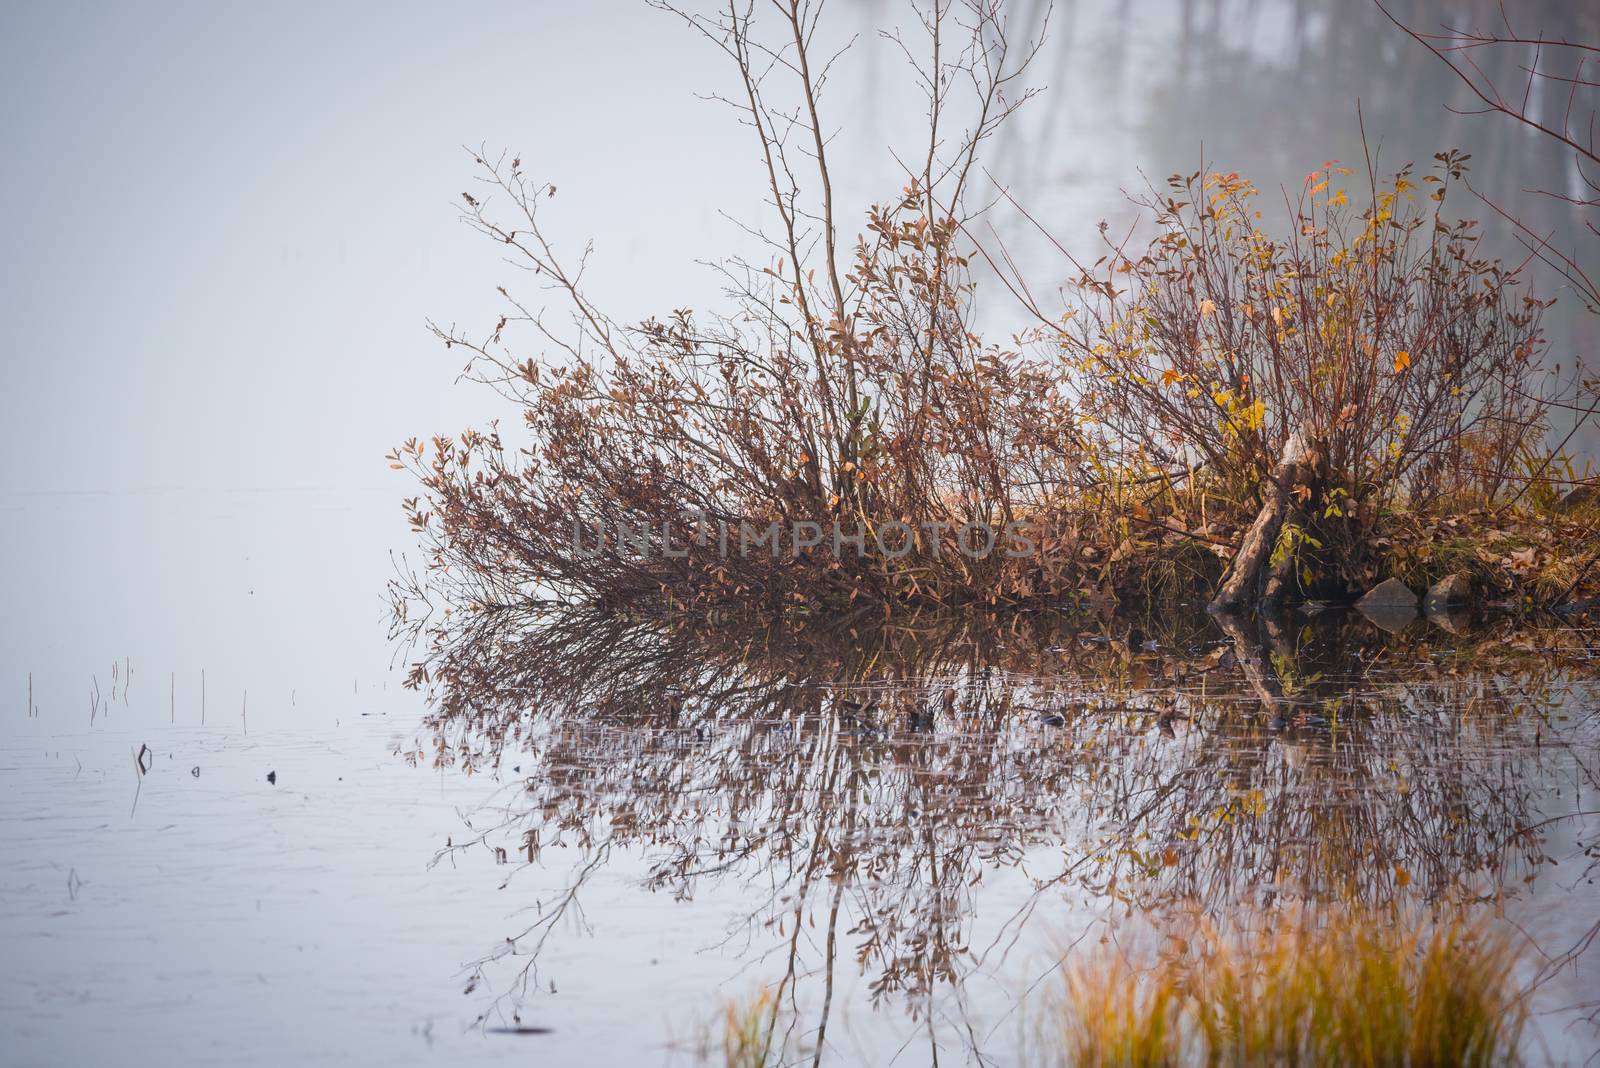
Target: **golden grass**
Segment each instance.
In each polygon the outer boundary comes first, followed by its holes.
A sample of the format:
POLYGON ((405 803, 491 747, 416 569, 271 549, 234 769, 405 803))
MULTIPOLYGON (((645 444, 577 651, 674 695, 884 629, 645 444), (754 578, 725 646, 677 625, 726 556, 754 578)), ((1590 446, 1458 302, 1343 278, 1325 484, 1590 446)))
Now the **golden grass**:
POLYGON ((749 999, 726 1002, 723 1013, 722 1042, 723 1063, 730 1068, 769 1068, 783 1061, 783 1044, 774 1033, 776 996, 769 990, 763 990, 749 999))
POLYGON ((1455 919, 1424 923, 1398 923, 1363 913, 1315 917, 1299 914, 1271 918, 1267 927, 1253 934, 1224 933, 1204 921, 1195 920, 1171 948, 1142 965, 1125 952, 1103 953, 1066 969, 1053 1045, 1063 1065, 1132 1068, 1192 1065, 1270 1066, 1479 1066, 1520 1064, 1518 1045, 1527 1017, 1526 999, 1512 978, 1517 956, 1512 941, 1482 924, 1455 919))

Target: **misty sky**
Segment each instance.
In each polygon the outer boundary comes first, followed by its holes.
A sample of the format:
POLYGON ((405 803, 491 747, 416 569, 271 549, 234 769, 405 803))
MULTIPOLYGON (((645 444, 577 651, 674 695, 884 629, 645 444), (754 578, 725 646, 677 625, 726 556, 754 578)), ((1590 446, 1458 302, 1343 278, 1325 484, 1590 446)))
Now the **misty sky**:
POLYGON ((711 54, 643 5, 520 4, 476 5, 468 16, 389 5, 7 5, 0 15, 0 85, 7 164, 2 173, 7 251, 0 288, 7 330, 0 417, 12 435, 0 491, 383 485, 387 447, 410 434, 458 429, 480 412, 483 397, 449 388, 457 366, 425 332, 424 319, 486 316, 493 285, 504 280, 496 255, 456 222, 455 198, 471 179, 463 143, 511 146, 560 184, 560 231, 598 239, 597 286, 638 298, 663 274, 680 284, 686 259, 714 254, 715 207, 743 196, 739 133, 716 108, 695 101, 711 54))
MULTIPOLYGON (((4 136, 0 419, 9 434, 0 484, 0 550, 13 565, 0 637, 0 675, 19 687, 30 672, 56 703, 81 704, 92 673, 131 656, 149 672, 176 672, 197 695, 202 668, 218 689, 305 710, 310 686, 337 696, 389 669, 383 590, 396 553, 411 546, 398 502, 415 487, 382 458, 405 437, 459 432, 505 413, 485 389, 453 382, 462 364, 427 333, 427 318, 487 329, 499 312, 499 283, 538 305, 520 273, 458 221, 461 191, 475 188, 466 144, 508 149, 559 189, 541 216, 569 251, 595 240, 589 294, 620 322, 719 302, 717 275, 696 261, 762 253, 732 220, 760 220, 763 181, 755 144, 726 107, 700 98, 731 87, 732 73, 716 49, 641 0, 413 6, 394 4, 8 4, 0 8, 0 125, 4 136)), ((1094 251, 1097 219, 1129 217, 1124 191, 1207 160, 1248 174, 1270 195, 1331 158, 1360 159, 1355 97, 1386 166, 1459 145, 1475 153, 1477 179, 1506 198, 1535 183, 1561 183, 1563 160, 1513 128, 1448 113, 1460 89, 1370 6, 1323 0, 1291 2, 1059 2, 1031 83, 1046 89, 991 148, 991 171, 1076 251, 1094 251)), ((887 146, 921 140, 919 100, 878 29, 908 21, 898 0, 830 0, 827 33, 860 43, 835 72, 823 116, 838 128, 833 157, 843 238, 853 236, 870 201, 895 195, 902 180, 887 146)), ((1002 212, 993 221, 1040 293, 1068 272, 1045 240, 1002 212)), ((1567 361, 1594 337, 1593 320, 1558 308, 1556 356, 1567 361)), ((994 285, 979 291, 986 322, 1005 322, 1007 301, 994 285)), ((1039 24, 1043 0, 1010 5, 1020 36, 1039 24)))
MULTIPOLYGON (((0 95, 7 164, 0 172, 7 226, 0 292, 6 326, 0 415, 11 434, 0 492, 390 485, 381 454, 406 435, 458 430, 490 410, 480 391, 450 385, 458 367, 424 331, 424 318, 490 323, 494 286, 516 275, 456 220, 455 197, 472 183, 463 143, 509 148, 560 187, 550 221, 560 237, 598 243, 592 281, 598 298, 624 320, 715 300, 715 278, 693 262, 747 249, 718 211, 754 218, 760 193, 753 146, 726 108, 695 98, 729 84, 720 55, 667 16, 633 0, 475 5, 8 4, 0 15, 0 95)), ((1384 48, 1354 58, 1353 86, 1308 85, 1289 122, 1241 127, 1241 97, 1297 75, 1274 4, 1227 38, 1271 57, 1259 70, 1229 68, 1199 112, 1164 86, 1178 6, 1144 4, 1130 20, 1114 4, 1059 5, 1036 81, 1049 87, 997 153, 997 169, 1015 171, 1062 232, 1092 239, 1093 218, 1147 167, 1157 177, 1220 146, 1269 189, 1351 146, 1354 94, 1365 91, 1372 128, 1394 124, 1359 71, 1388 76, 1384 48), (1185 109, 1172 130, 1154 121, 1185 109)), ((897 187, 883 144, 918 121, 917 106, 871 31, 902 18, 895 3, 836 0, 832 25, 865 41, 847 63, 832 101, 849 212, 897 187)), ((1447 126, 1440 97, 1425 85, 1397 94, 1432 131, 1447 126)), ((1018 19, 1033 18, 1040 4, 1016 4, 1018 19)), ((1398 148, 1424 157, 1440 146, 1398 148)))

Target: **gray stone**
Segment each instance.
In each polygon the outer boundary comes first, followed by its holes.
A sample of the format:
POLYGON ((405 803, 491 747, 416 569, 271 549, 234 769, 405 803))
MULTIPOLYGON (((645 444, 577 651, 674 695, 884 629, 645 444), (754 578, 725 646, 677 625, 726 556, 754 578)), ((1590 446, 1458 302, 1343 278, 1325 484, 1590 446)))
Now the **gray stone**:
POLYGON ((1600 486, 1586 483, 1577 484, 1559 499, 1559 506, 1563 509, 1574 509, 1592 506, 1600 501, 1600 486))
POLYGON ((1419 598, 1416 592, 1397 579, 1390 578, 1369 590, 1357 603, 1357 607, 1363 610, 1381 608, 1410 608, 1414 613, 1418 606, 1419 598))
POLYGON ((1449 608, 1470 604, 1472 597, 1471 580, 1461 573, 1453 573, 1438 581, 1429 588, 1424 599, 1424 610, 1431 615, 1449 608))
POLYGON ((1416 593, 1397 579, 1388 579, 1372 589, 1358 601, 1356 607, 1361 614, 1378 627, 1392 633, 1399 633, 1417 619, 1419 598, 1416 593))

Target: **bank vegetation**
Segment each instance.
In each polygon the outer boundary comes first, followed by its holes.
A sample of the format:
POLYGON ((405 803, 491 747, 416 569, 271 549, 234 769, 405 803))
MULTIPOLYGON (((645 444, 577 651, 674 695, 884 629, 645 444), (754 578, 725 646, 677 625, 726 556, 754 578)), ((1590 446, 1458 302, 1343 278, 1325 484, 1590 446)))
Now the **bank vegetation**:
POLYGON ((1091 245, 1056 237, 1066 287, 1025 276, 982 220, 998 199, 1047 231, 987 178, 982 153, 995 132, 1031 96, 1026 76, 1038 41, 1018 38, 999 0, 937 1, 891 37, 928 99, 921 142, 903 145, 904 186, 854 224, 836 200, 822 5, 785 0, 705 16, 660 6, 720 51, 737 77, 736 105, 758 148, 767 203, 766 259, 723 263, 728 302, 719 314, 678 310, 632 325, 592 303, 583 283, 586 255, 571 260, 547 234, 557 188, 515 156, 473 152, 479 185, 463 196, 464 220, 519 266, 541 298, 501 288, 506 310, 486 331, 433 327, 467 375, 514 402, 522 421, 405 443, 389 457, 421 484, 406 508, 427 555, 421 572, 396 586, 403 617, 414 594, 450 612, 578 603, 610 609, 876 611, 979 605, 1023 609, 1192 600, 1231 609, 1300 601, 1349 601, 1386 576, 1420 587, 1453 572, 1467 575, 1480 601, 1518 610, 1580 601, 1599 588, 1600 527, 1567 444, 1597 403, 1589 383, 1549 359, 1539 321, 1548 302, 1526 288, 1522 267, 1486 255, 1476 222, 1458 209, 1471 163, 1457 152, 1382 172, 1376 160, 1322 166, 1267 197, 1243 175, 1207 167, 1150 189, 1137 238, 1091 233, 1091 245), (819 523, 864 532, 864 544, 742 552, 702 533, 668 546, 588 539, 594 529, 656 529, 689 514, 705 529, 819 523), (1028 553, 958 551, 954 539, 974 523, 997 531, 1020 521, 1038 533, 1028 553), (1011 303, 1027 328, 1004 340, 981 336, 975 304, 978 281, 1011 303), (917 532, 905 552, 885 553, 877 536, 891 526, 917 532))

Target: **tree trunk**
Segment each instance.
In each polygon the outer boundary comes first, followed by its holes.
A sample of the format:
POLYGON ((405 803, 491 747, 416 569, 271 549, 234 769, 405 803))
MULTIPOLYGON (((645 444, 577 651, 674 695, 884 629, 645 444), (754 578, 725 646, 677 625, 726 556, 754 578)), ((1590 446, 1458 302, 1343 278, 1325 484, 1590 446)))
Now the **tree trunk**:
POLYGON ((1235 611, 1260 596, 1262 603, 1275 603, 1282 600, 1287 589, 1287 562, 1264 579, 1284 521, 1293 511, 1290 492, 1296 483, 1311 483, 1321 462, 1319 452, 1303 429, 1290 436, 1266 487, 1262 508, 1246 533, 1219 590, 1209 606, 1213 613, 1235 611))

